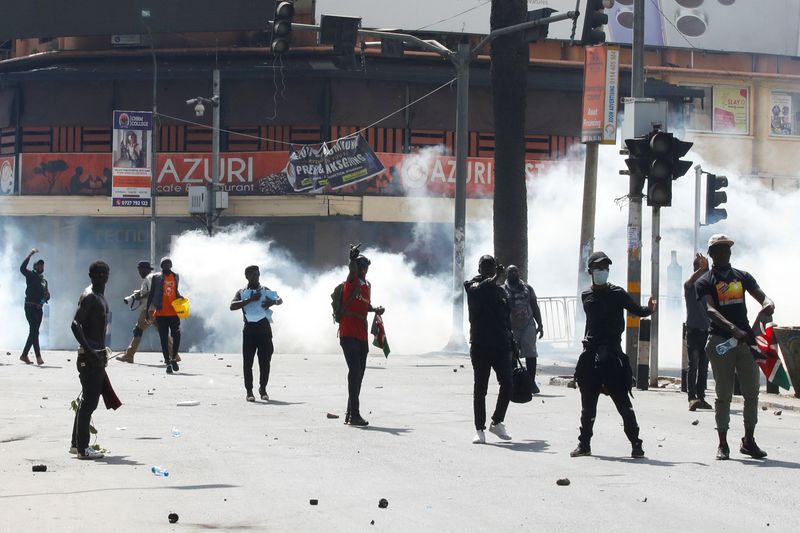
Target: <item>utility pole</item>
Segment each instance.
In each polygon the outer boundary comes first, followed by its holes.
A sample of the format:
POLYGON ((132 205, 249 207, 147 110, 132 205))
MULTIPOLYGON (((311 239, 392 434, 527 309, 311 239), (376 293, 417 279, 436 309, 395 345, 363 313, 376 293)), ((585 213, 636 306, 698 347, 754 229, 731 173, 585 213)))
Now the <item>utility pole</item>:
MULTIPOLYGON (((580 295, 588 286, 591 282, 587 273, 587 263, 589 255, 593 252, 595 226, 596 204, 597 175, 599 148, 599 142, 586 142, 585 147, 585 164, 580 242, 577 289, 578 305, 576 309, 578 315, 584 319, 579 321, 583 323, 585 319, 580 302, 580 295)), ((576 335, 581 336, 582 332, 576 326, 576 335)))
MULTIPOLYGON (((636 179, 631 175, 629 189, 629 208, 627 232, 627 248, 628 270, 627 289, 634 301, 641 302, 641 254, 642 232, 642 193, 637 186, 636 179)), ((632 58, 632 77, 631 96, 635 99, 644 97, 644 0, 634 0, 634 16, 632 58)), ((639 328, 639 318, 629 313, 626 322, 626 353, 633 368, 638 352, 639 328)))
MULTIPOLYGON (((159 121, 157 109, 157 71, 156 56, 154 50, 152 51, 153 67, 154 71, 153 76, 152 99, 152 114, 151 157, 151 198, 150 221, 150 261, 151 265, 156 265, 156 208, 158 169, 157 160, 157 147, 159 128, 159 121)), ((150 37, 152 47, 152 34, 150 37)))
POLYGON ((215 215, 216 193, 219 183, 220 157, 220 72, 216 67, 213 71, 212 88, 212 100, 213 104, 212 119, 212 173, 211 180, 207 185, 208 194, 206 219, 208 235, 213 236, 214 219, 215 215))
POLYGON ((471 59, 471 51, 469 43, 460 43, 453 61, 457 72, 456 151, 456 181, 454 227, 453 274, 453 316, 451 334, 445 350, 453 352, 467 350, 463 328, 464 314, 464 290, 462 284, 465 274, 465 260, 464 256, 465 244, 466 194, 468 127, 469 72, 471 59))

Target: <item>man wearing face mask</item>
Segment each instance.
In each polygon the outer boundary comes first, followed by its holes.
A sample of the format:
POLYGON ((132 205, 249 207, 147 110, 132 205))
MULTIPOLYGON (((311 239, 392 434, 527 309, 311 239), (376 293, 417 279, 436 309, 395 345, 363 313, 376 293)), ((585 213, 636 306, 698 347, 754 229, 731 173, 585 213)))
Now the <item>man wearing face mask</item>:
POLYGON ((635 458, 644 457, 638 424, 629 396, 632 385, 632 372, 629 360, 621 346, 621 336, 625 329, 624 310, 641 317, 650 316, 656 309, 656 301, 651 297, 646 308, 638 305, 623 288, 608 283, 610 259, 604 252, 598 251, 588 257, 588 270, 592 280, 592 287, 581 295, 586 318, 584 349, 575 368, 575 379, 580 389, 582 406, 579 445, 570 453, 572 457, 591 455, 591 441, 599 396, 602 392, 610 396, 623 420, 624 431, 631 444, 631 456, 635 458))
POLYGON ((512 389, 512 364, 513 336, 510 323, 510 311, 506 291, 497 283, 505 268, 498 264, 491 255, 483 255, 479 261, 479 275, 464 282, 467 298, 470 327, 470 356, 474 372, 473 406, 476 434, 472 442, 476 444, 485 444, 485 434, 486 412, 485 401, 491 370, 494 369, 500 387, 496 405, 489 431, 503 440, 511 440, 503 423, 511 397, 512 389))
POLYGON ((727 441, 730 418, 730 404, 733 392, 735 375, 738 375, 744 403, 743 413, 745 436, 741 439, 740 453, 759 459, 766 457, 767 453, 760 449, 754 439, 754 432, 757 421, 760 378, 759 370, 749 348, 757 343, 749 323, 745 301, 745 292, 749 293, 762 307, 761 312, 771 316, 774 312, 774 303, 767 297, 754 278, 749 273, 733 268, 730 263, 731 251, 734 241, 722 234, 715 234, 708 240, 708 253, 713 262, 713 267, 696 282, 695 287, 698 298, 704 306, 711 321, 709 338, 706 347, 706 354, 711 364, 715 381, 715 415, 719 441, 716 459, 721 460, 729 459, 730 450, 727 441), (716 351, 716 347, 732 338, 736 338, 739 344, 721 356, 716 351))
POLYGON ((44 260, 41 259, 35 262, 32 270, 28 270, 27 266, 32 256, 39 251, 34 247, 25 258, 20 266, 20 271, 26 280, 26 287, 24 307, 26 319, 29 324, 29 333, 20 360, 27 364, 32 364, 28 356, 29 350, 33 348, 38 366, 44 364, 41 354, 39 340, 39 330, 43 317, 43 305, 49 301, 50 297, 47 280, 43 277, 44 269, 44 260))
POLYGON ((510 322, 514 338, 520 351, 520 356, 525 357, 526 367, 533 383, 532 393, 537 395, 540 391, 535 381, 537 362, 536 335, 541 339, 544 333, 543 328, 541 314, 536 295, 532 287, 520 279, 518 267, 514 265, 509 265, 506 270, 507 278, 503 287, 507 293, 510 310, 510 322))

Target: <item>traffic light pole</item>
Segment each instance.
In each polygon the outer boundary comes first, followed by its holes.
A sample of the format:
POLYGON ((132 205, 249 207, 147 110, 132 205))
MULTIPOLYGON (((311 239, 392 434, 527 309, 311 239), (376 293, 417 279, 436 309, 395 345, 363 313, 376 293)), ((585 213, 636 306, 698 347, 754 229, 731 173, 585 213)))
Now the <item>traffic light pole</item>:
MULTIPOLYGON (((634 301, 641 302, 641 253, 642 231, 642 193, 637 188, 637 180, 631 175, 629 193, 629 209, 627 233, 627 248, 628 270, 627 289, 634 301)), ((632 74, 631 97, 636 98, 644 97, 644 0, 634 0, 634 7, 633 46, 632 51, 632 74)), ((626 326, 626 351, 632 368, 638 352, 639 330, 639 317, 628 313, 626 326)), ((637 370, 637 382, 643 385, 645 377, 637 370)))
MULTIPOLYGON (((651 264, 651 295, 658 303, 659 297, 660 265, 660 242, 661 238, 660 233, 661 208, 655 205, 652 209, 652 241, 651 264)), ((651 333, 649 371, 649 382, 651 387, 658 388, 658 358, 659 324, 659 313, 658 311, 651 316, 651 333)))

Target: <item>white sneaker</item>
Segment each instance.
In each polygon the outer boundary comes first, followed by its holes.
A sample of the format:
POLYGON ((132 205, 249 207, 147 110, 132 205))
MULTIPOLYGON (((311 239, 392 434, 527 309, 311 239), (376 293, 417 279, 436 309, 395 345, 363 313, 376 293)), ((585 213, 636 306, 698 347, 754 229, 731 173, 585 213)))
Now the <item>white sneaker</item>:
POLYGON ((78 459, 87 460, 99 459, 104 457, 104 454, 89 447, 87 447, 83 453, 78 455, 78 459))
POLYGON ((503 440, 510 440, 511 436, 507 432, 505 427, 502 422, 497 424, 493 423, 490 426, 489 431, 497 436, 503 440))
POLYGON ((485 434, 483 430, 478 430, 473 438, 472 443, 475 444, 485 444, 486 440, 485 439, 485 434))
POLYGON ((72 446, 69 450, 69 453, 73 455, 77 455, 78 453, 78 451, 77 447, 72 446))

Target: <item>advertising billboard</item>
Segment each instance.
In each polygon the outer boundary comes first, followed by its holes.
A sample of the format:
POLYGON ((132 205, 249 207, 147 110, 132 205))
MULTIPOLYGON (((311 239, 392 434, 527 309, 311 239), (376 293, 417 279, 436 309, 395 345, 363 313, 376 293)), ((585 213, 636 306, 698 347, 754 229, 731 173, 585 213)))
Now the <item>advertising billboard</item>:
MULTIPOLYGON (((702 50, 758 53, 797 56, 800 37, 800 2, 795 0, 645 0, 645 42, 646 46, 676 48, 694 48, 702 50)), ((490 30, 490 2, 482 0, 406 0, 399 2, 389 0, 316 0, 315 17, 318 23, 322 14, 361 16, 363 28, 393 28, 406 31, 425 31, 439 33, 465 33, 486 35, 490 30)), ((634 0, 616 0, 613 7, 607 11, 609 18, 606 34, 608 43, 627 44, 632 43, 633 8, 634 0)), ((563 13, 575 9, 576 0, 528 0, 528 10, 549 7, 563 13)), ((573 26, 570 20, 550 24, 548 39, 570 40, 573 26)), ((582 14, 576 25, 576 39, 580 38, 583 21, 582 14)), ((580 11, 585 12, 586 0, 580 0, 580 11)))

